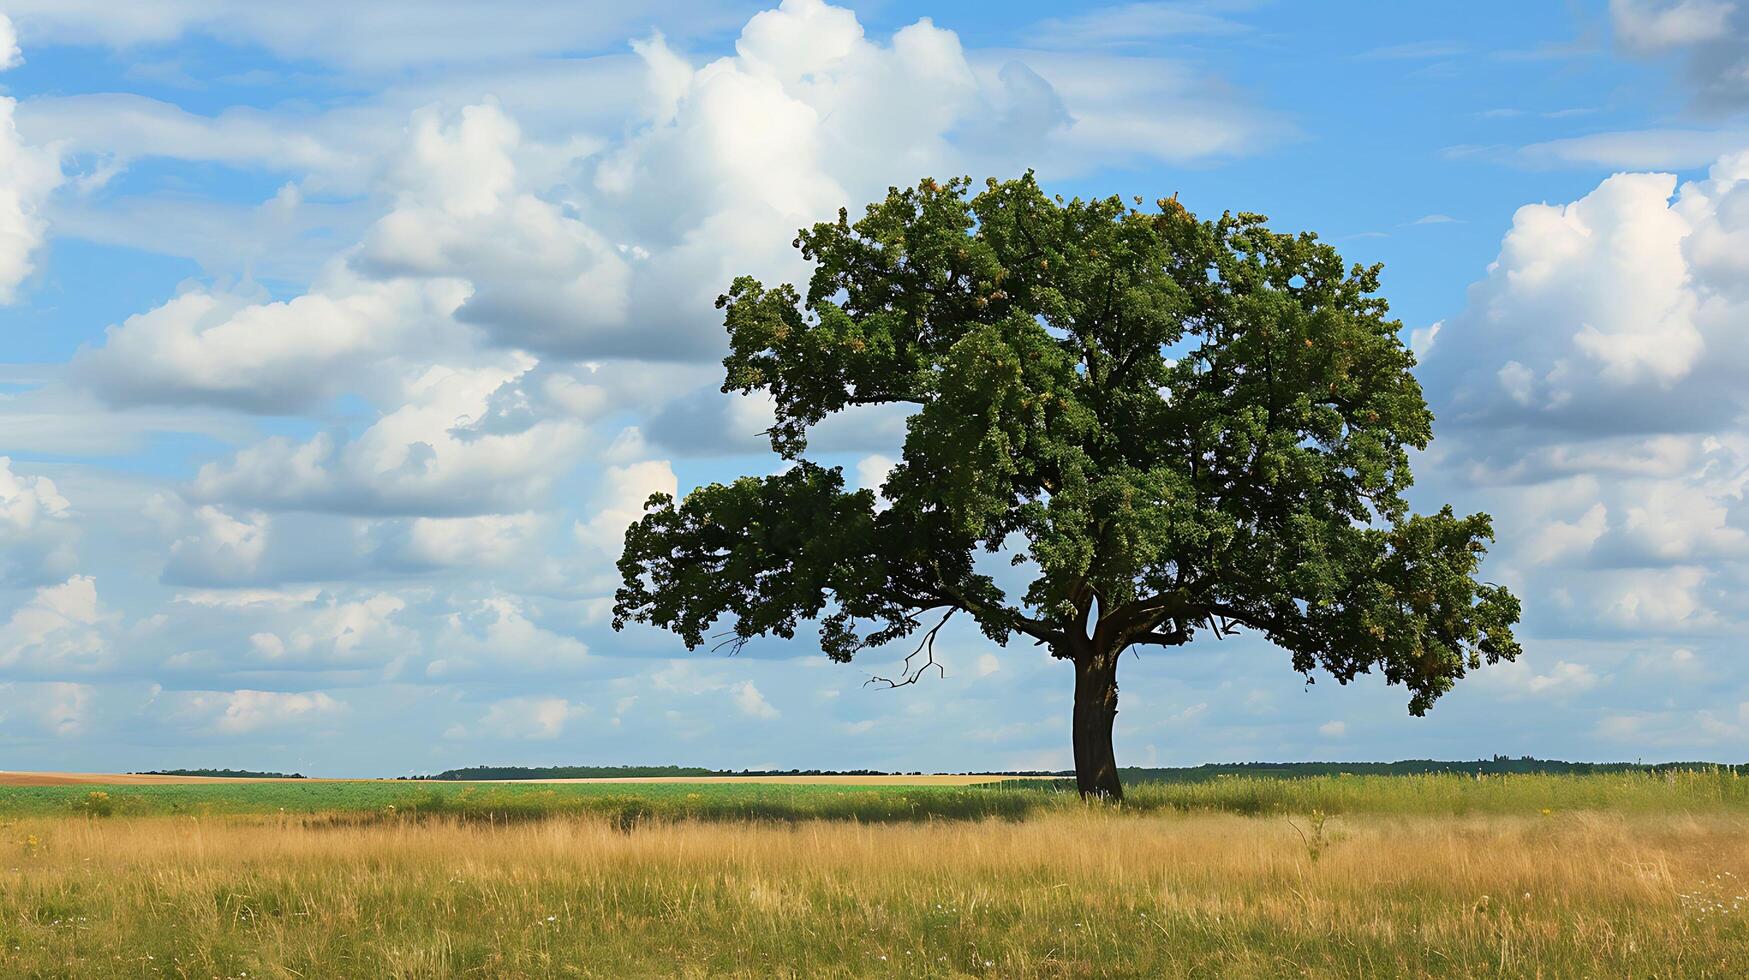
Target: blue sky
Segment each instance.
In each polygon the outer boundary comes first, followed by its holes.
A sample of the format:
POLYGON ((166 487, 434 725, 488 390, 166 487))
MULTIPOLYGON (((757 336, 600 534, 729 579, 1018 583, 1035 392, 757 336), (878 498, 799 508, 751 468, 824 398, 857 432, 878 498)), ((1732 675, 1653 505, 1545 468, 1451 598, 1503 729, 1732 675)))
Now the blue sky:
MULTIPOLYGON (((205 0, 139 2, 119 16, 107 0, 0 0, 0 416, 0 768, 105 770, 208 765, 385 775, 485 762, 946 769, 1068 766, 1068 669, 1028 645, 996 649, 970 630, 943 637, 948 677, 895 692, 862 686, 904 652, 880 650, 840 667, 802 641, 758 643, 736 657, 686 653, 672 636, 608 629, 616 539, 644 495, 776 468, 758 436, 769 406, 719 394, 722 331, 710 301, 736 273, 795 280, 806 272, 787 245, 796 227, 926 175, 1012 176, 1030 167, 1063 194, 1170 194, 1200 213, 1263 211, 1277 228, 1315 230, 1355 261, 1378 262, 1439 421, 1412 500, 1492 512, 1501 538, 1487 569, 1525 599, 1523 659, 1476 673, 1421 720, 1379 682, 1304 684, 1282 653, 1249 636, 1140 655, 1123 666, 1120 763, 1527 754, 1583 759, 1749 758, 1749 659, 1743 655, 1749 468, 1743 384, 1749 344, 1749 4, 1724 0, 1435 4, 1180 2, 1126 4, 521 3, 513 17, 458 0, 263 5, 205 0)), ((898 451, 903 418, 872 411, 828 423, 814 455, 875 486, 898 451)))

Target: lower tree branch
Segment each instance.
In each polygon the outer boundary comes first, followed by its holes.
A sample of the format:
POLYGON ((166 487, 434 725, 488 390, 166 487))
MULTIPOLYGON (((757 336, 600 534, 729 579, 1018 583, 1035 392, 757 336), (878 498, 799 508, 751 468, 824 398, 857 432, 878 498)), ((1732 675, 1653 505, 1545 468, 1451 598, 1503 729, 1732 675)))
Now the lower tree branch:
POLYGON ((976 600, 941 581, 938 576, 936 587, 941 604, 955 605, 981 620, 994 621, 1005 624, 1011 629, 1047 644, 1058 644, 1066 641, 1066 636, 1061 630, 1053 629, 1047 622, 1029 617, 1007 607, 994 607, 976 600))
POLYGON ((1187 643, 1191 637, 1191 632, 1188 628, 1181 626, 1169 631, 1163 631, 1155 630, 1133 635, 1130 640, 1130 644, 1150 644, 1164 646, 1178 646, 1187 643))

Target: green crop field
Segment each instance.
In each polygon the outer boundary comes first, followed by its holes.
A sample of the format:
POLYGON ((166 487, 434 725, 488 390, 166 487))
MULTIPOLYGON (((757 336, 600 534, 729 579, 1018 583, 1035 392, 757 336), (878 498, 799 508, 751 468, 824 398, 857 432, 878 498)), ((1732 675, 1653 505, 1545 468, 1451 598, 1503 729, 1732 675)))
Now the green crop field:
MULTIPOLYGON (((445 783, 363 780, 112 785, 0 786, 0 817, 90 813, 95 806, 105 816, 290 814, 417 815, 510 820, 570 815, 636 816, 717 821, 843 819, 878 822, 942 819, 1015 818, 1082 806, 1070 781, 1006 781, 976 786, 702 783, 445 783)), ((1220 776, 1196 782, 1142 783, 1132 786, 1123 808, 1128 812, 1226 812, 1247 815, 1306 812, 1441 815, 1536 813, 1544 809, 1661 813, 1717 810, 1749 812, 1749 777, 1727 767, 1693 771, 1583 775, 1516 775, 1475 777, 1457 775, 1269 777, 1220 776)))
POLYGON ((0 975, 96 977, 537 976, 1741 976, 1749 974, 1749 781, 1729 770, 1601 775, 1240 777, 1134 787, 1125 806, 1086 805, 1057 786, 563 785, 324 782, 0 787, 0 975))

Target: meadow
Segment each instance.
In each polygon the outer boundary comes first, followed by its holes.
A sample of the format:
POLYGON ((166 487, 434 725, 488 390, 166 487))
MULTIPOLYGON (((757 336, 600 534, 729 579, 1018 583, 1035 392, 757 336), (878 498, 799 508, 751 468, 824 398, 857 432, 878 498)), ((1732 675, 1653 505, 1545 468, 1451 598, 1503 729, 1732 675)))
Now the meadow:
POLYGON ((1084 804, 1054 785, 911 786, 295 783, 0 787, 0 975, 249 977, 646 976, 1749 976, 1749 779, 1724 771, 1580 776, 1243 778, 1133 787, 1123 808, 1084 804))

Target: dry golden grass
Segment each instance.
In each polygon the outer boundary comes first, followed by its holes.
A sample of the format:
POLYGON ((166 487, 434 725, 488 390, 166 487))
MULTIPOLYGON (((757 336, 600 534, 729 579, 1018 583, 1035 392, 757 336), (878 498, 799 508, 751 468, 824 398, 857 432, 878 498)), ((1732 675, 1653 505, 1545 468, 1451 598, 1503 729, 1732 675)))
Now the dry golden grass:
POLYGON ((101 819, 25 818, 5 827, 4 891, 0 891, 0 975, 252 977, 631 976, 1356 976, 1749 976, 1749 818, 1737 813, 1641 815, 1586 812, 1492 816, 1354 816, 1330 819, 1318 860, 1286 817, 1061 810, 1023 820, 885 825, 653 822, 625 830, 604 819, 568 817, 498 826, 364 814, 101 819))

